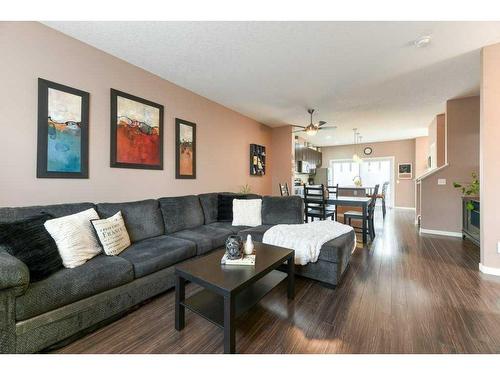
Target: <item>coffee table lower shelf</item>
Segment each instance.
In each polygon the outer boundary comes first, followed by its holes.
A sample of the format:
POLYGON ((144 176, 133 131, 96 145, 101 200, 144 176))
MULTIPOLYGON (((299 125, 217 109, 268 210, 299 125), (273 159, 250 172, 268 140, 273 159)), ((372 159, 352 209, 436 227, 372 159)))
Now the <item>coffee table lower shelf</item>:
MULTIPOLYGON (((219 327, 224 328, 224 297, 206 289, 205 289, 182 301, 181 305, 198 314, 219 327)), ((235 316, 238 317, 247 311, 283 280, 287 277, 287 273, 275 270, 264 276, 253 284, 236 295, 235 302, 235 316)))

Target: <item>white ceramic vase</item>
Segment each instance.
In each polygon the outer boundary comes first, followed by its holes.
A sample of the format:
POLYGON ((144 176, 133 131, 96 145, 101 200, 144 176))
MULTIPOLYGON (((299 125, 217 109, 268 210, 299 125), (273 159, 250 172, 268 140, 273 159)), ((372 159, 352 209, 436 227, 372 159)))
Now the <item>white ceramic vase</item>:
POLYGON ((244 254, 248 255, 252 254, 254 250, 254 246, 251 235, 249 234, 248 233, 247 238, 244 247, 244 254))

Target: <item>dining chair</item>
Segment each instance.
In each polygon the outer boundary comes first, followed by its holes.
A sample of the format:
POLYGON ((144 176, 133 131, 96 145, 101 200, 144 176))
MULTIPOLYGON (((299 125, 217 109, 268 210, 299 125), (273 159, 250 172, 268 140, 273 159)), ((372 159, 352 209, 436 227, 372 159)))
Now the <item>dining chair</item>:
POLYGON ((288 196, 290 195, 288 185, 286 182, 283 186, 280 182, 279 185, 281 196, 288 196))
POLYGON ((386 199, 387 190, 389 185, 389 181, 387 181, 383 183, 381 193, 377 195, 378 200, 379 199, 382 199, 382 207, 383 217, 385 220, 386 212, 386 199))
MULTIPOLYGON (((339 190, 339 184, 335 184, 337 185, 329 186, 327 187, 328 195, 327 199, 334 198, 332 199, 336 199, 338 198, 339 190)), ((334 213, 333 217, 331 218, 335 221, 337 221, 337 210, 336 205, 327 204, 327 210, 333 211, 334 213)))
POLYGON ((326 191, 324 185, 307 185, 304 187, 305 221, 307 223, 310 217, 313 222, 315 217, 321 220, 325 220, 330 217, 334 217, 335 213, 327 208, 327 197, 326 191))
MULTIPOLYGON (((368 204, 366 217, 363 218, 363 213, 358 211, 348 211, 344 213, 344 224, 351 225, 352 220, 366 220, 367 233, 370 237, 371 241, 373 241, 375 237, 374 220, 374 213, 379 187, 378 183, 374 188, 370 203, 368 204)), ((363 231, 363 227, 353 227, 354 228, 363 231)))

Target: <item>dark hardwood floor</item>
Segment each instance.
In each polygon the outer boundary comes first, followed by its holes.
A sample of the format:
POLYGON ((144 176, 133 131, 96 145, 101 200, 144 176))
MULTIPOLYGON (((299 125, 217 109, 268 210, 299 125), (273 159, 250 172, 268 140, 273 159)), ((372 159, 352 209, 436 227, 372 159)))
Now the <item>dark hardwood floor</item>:
MULTIPOLYGON (((426 235, 419 236, 413 222, 415 212, 408 210, 389 210, 384 223, 377 208, 376 217, 376 240, 366 248, 358 247, 353 255, 350 266, 341 284, 335 289, 329 289, 315 282, 301 278, 296 278, 296 297, 294 301, 287 301, 285 281, 270 293, 255 307, 237 320, 237 353, 500 353, 500 277, 488 276, 478 272, 479 249, 469 242, 454 238, 426 235)), ((191 312, 186 311, 186 327, 181 333, 174 330, 174 292, 169 291, 117 321, 86 336, 59 350, 58 353, 222 353, 223 331, 191 312)), ((188 295, 198 288, 190 284, 187 288, 188 295)))

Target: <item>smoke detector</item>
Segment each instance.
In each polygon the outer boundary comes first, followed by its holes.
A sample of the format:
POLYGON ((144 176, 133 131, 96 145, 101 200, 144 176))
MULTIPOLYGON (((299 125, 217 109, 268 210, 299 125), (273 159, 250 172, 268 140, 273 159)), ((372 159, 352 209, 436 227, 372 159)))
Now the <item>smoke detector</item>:
POLYGON ((429 43, 430 45, 431 39, 432 39, 430 35, 426 35, 420 37, 414 41, 414 45, 418 48, 426 47, 429 43))

